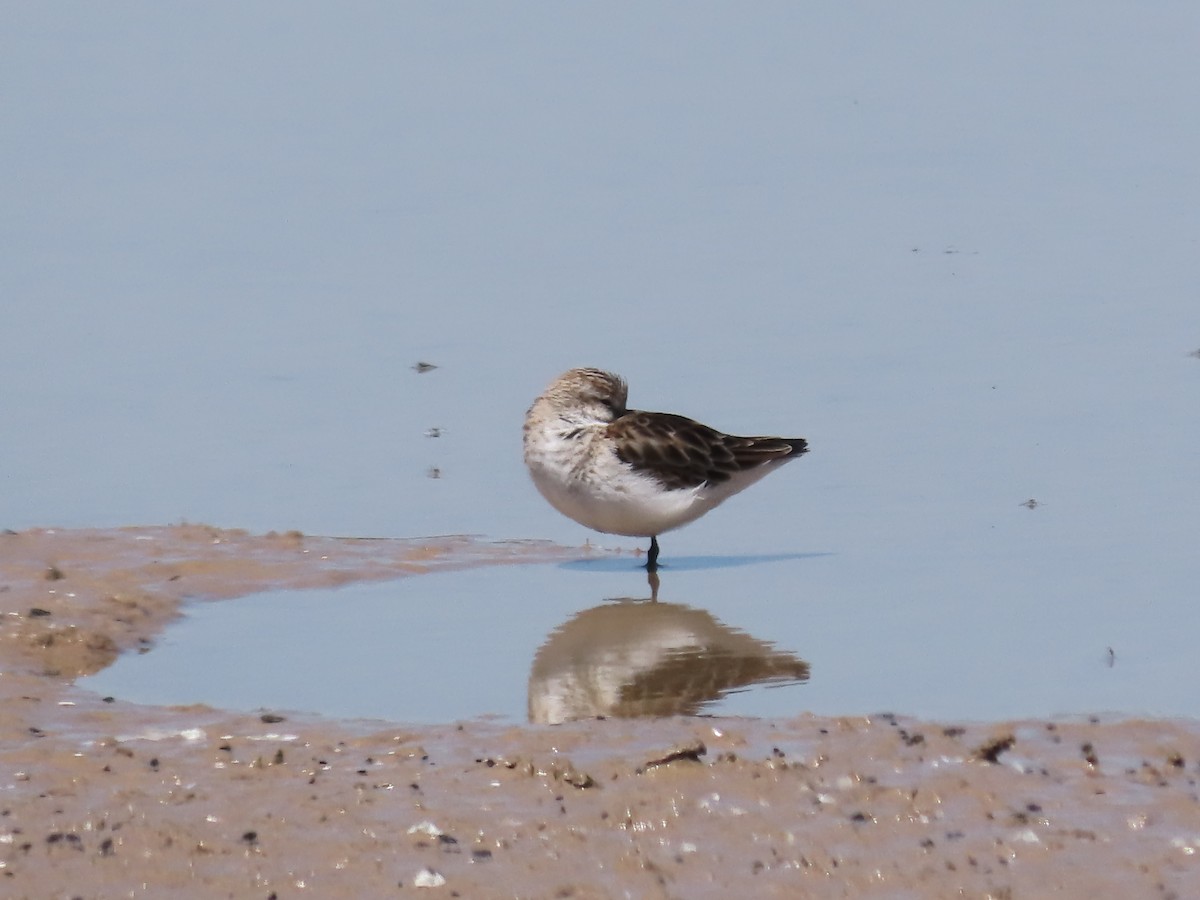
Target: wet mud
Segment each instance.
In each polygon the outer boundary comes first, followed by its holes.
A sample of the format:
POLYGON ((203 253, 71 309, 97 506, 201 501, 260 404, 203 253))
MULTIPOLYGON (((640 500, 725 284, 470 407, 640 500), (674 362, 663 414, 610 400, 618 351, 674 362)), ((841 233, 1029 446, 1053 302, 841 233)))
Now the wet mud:
POLYGON ((497 544, 456 537, 411 541, 369 541, 284 534, 259 536, 195 525, 98 531, 30 531, 0 537, 0 897, 165 897, 399 896, 520 897, 941 897, 1191 897, 1200 889, 1200 723, 1189 720, 1069 720, 986 723, 926 722, 892 716, 766 720, 697 717, 621 718, 619 713, 552 726, 473 722, 429 727, 331 720, 272 711, 247 716, 204 707, 146 707, 103 698, 74 686, 75 679, 152 643, 187 600, 221 600, 271 588, 328 586, 360 580, 419 575, 438 568, 579 557, 581 550, 531 542, 497 544))

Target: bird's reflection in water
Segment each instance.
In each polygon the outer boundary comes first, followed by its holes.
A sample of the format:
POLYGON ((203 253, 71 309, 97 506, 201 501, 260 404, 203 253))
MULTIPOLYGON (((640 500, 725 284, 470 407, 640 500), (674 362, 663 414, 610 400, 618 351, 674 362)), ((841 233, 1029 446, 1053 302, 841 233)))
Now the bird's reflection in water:
POLYGON ((652 598, 608 601, 579 613, 553 631, 535 656, 529 682, 528 713, 531 723, 550 724, 597 716, 630 717, 693 715, 728 693, 755 685, 805 682, 809 676, 808 663, 716 620, 709 612, 677 603, 657 602, 658 577, 650 575, 652 598))

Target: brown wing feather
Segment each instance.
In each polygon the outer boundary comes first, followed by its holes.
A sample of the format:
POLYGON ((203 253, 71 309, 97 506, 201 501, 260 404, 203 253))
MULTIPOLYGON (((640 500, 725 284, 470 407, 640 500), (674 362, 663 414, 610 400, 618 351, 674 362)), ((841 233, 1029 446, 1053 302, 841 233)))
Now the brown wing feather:
POLYGON ((742 437, 725 434, 688 418, 672 414, 640 411, 630 411, 607 426, 606 433, 616 441, 618 457, 624 462, 655 477, 668 489, 694 488, 704 484, 721 484, 737 472, 806 452, 808 443, 803 439, 789 439, 773 437, 742 437))

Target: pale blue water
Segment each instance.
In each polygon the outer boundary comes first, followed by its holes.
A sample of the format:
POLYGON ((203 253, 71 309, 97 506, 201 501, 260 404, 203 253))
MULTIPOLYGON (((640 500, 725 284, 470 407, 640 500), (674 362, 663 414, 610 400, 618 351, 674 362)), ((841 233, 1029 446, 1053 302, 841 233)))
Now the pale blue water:
MULTIPOLYGON (((582 364, 610 367, 630 379, 632 404, 690 414, 725 430, 805 435, 812 453, 663 543, 666 559, 824 554, 667 574, 675 598, 812 663, 808 684, 740 695, 832 712, 891 707, 897 712, 1198 711, 1173 690, 1194 680, 1200 570, 1200 312, 1199 13, 1193 4, 1016 3, 988 9, 945 2, 902 6, 524 5, 520 8, 347 4, 322 10, 275 4, 9 6, 0 33, 0 78, 5 86, 4 203, 0 205, 0 527, 205 521, 224 526, 377 537, 459 532, 580 542, 587 534, 549 509, 527 483, 519 457, 519 421, 529 401, 559 370, 582 364), (423 358, 440 366, 423 376, 409 368, 423 358)), ((495 575, 443 575, 397 585, 384 607, 438 609, 438 590, 514 620, 525 656, 554 626, 616 588, 576 586, 574 570, 527 566, 495 575)), ((469 707, 445 701, 446 716, 512 712, 531 661, 512 652, 508 688, 469 707)), ((391 627, 363 600, 397 655, 416 654, 418 629, 391 627)), ((202 674, 183 700, 215 700, 210 672, 202 674)), ((488 631, 455 644, 462 659, 476 658, 488 631)), ((312 613, 297 623, 317 638, 331 618, 312 613)), ((236 601, 194 615, 233 615, 257 601, 236 601)), ((336 654, 323 663, 330 684, 347 663, 336 654)), ((270 705, 251 690, 239 704, 270 705)))
MULTIPOLYGON (((863 580, 846 577, 853 563, 840 554, 780 557, 679 557, 662 573, 658 604, 694 617, 697 610, 810 666, 808 681, 741 685, 730 694, 708 693, 695 711, 729 715, 864 714, 900 710, 908 714, 963 719, 1109 713, 1197 716, 1200 706, 1189 671, 1194 639, 1133 603, 1100 604, 1082 618, 1067 597, 1056 607, 1038 590, 1036 573, 1014 572, 921 594, 859 592, 863 580)), ((227 602, 193 604, 150 653, 125 658, 82 684, 103 694, 149 703, 208 703, 229 708, 315 711, 407 722, 435 722, 493 715, 520 722, 547 692, 544 678, 532 678, 535 657, 572 619, 586 614, 599 654, 589 653, 588 634, 582 635, 556 667, 585 668, 600 681, 617 656, 636 657, 662 630, 634 619, 619 636, 597 624, 596 611, 613 607, 621 597, 647 598, 646 576, 627 559, 458 571, 332 590, 278 591, 227 602)), ((1155 609, 1186 623, 1191 612, 1160 603, 1155 609)), ((700 679, 717 664, 707 660, 691 670, 700 679)), ((588 714, 615 714, 608 708, 587 707, 588 714)))

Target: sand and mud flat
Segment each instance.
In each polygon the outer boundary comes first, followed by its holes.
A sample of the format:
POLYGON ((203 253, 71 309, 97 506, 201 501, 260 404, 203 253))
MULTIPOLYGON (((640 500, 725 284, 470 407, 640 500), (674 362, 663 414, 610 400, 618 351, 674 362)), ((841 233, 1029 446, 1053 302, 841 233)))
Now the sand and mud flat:
POLYGON ((249 715, 201 707, 147 707, 104 698, 75 686, 74 681, 152 643, 187 601, 220 601, 267 589, 329 586, 369 579, 412 577, 439 568, 570 558, 580 551, 538 543, 482 543, 465 538, 383 541, 263 535, 187 525, 105 530, 32 530, 0 536, 0 897, 391 897, 921 897, 1200 897, 1200 722, 1190 720, 1086 719, 976 723, 923 721, 892 716, 771 720, 695 717, 585 720, 552 727, 477 722, 416 727, 269 712, 249 715))

